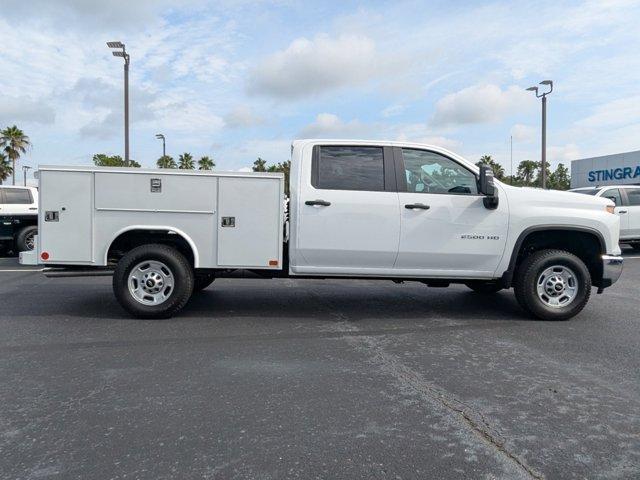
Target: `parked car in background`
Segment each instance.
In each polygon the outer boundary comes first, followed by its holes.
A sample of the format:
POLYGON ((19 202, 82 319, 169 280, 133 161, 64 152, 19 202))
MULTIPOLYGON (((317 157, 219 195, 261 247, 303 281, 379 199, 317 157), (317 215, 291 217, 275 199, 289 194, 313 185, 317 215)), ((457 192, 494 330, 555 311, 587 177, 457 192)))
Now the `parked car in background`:
POLYGON ((22 251, 33 250, 35 245, 35 237, 38 231, 38 192, 36 188, 32 187, 0 186, 0 244, 5 250, 22 251))
POLYGON ((605 186, 578 188, 570 190, 572 192, 606 198, 612 200, 615 204, 615 212, 620 218, 620 242, 627 244, 640 251, 640 186, 626 185, 609 185, 605 186))

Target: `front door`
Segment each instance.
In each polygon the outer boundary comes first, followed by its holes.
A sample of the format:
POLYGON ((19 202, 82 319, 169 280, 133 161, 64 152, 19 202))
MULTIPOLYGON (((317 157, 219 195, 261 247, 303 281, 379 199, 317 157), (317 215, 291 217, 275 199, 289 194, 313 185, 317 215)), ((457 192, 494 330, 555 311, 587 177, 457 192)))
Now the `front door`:
POLYGON ((627 207, 626 205, 628 220, 628 233, 627 237, 630 237, 636 239, 640 238, 640 188, 626 188, 625 191, 627 199, 627 207))
POLYGON ((400 226, 399 206, 395 183, 392 148, 372 146, 328 145, 314 147, 311 161, 307 161, 300 187, 298 212, 297 241, 295 256, 292 260, 292 270, 296 273, 381 275, 391 273, 397 254, 400 226))
POLYGON ((427 150, 403 148, 396 150, 399 167, 399 195, 401 214, 401 233, 398 257, 395 268, 407 274, 441 277, 466 277, 487 278, 492 276, 500 261, 505 247, 508 223, 507 201, 501 201, 497 209, 489 210, 483 205, 483 196, 478 193, 476 175, 458 162, 441 154, 427 150))
POLYGON ((620 238, 629 237, 629 222, 628 207, 625 203, 621 194, 620 189, 616 188, 610 188, 605 190, 604 190, 600 196, 612 200, 615 204, 614 213, 619 216, 620 222, 620 238))

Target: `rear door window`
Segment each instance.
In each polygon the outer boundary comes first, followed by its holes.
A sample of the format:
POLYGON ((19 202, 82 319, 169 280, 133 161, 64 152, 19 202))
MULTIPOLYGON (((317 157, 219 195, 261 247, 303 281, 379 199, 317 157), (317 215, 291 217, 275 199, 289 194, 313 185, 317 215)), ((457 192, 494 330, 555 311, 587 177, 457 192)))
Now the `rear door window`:
POLYGON ((313 159, 312 185, 318 189, 341 190, 377 191, 385 191, 385 177, 383 147, 353 146, 320 146, 313 159))
POLYGON ((626 189, 627 198, 630 206, 640 206, 640 188, 628 188, 630 189, 626 189))
POLYGON ((25 189, 4 189, 4 200, 6 204, 31 204, 32 202, 31 196, 29 190, 25 189))

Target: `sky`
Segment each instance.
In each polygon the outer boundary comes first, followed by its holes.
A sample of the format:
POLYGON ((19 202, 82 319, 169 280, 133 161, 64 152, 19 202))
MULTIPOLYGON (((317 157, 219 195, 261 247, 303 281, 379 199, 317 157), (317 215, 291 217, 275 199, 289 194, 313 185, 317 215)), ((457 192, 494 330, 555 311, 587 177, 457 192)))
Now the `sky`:
POLYGON ((0 127, 16 124, 31 138, 32 147, 23 160, 23 164, 90 164, 94 153, 123 154, 123 62, 106 47, 106 41, 124 41, 131 56, 130 84, 131 158, 151 168, 162 152, 156 132, 167 137, 167 153, 175 158, 183 152, 214 157, 218 170, 247 169, 259 155, 271 163, 289 160, 291 140, 298 138, 357 138, 410 141, 443 146, 476 162, 482 154, 491 155, 510 172, 510 141, 513 137, 513 162, 540 158, 540 101, 524 89, 546 79, 554 80, 554 91, 548 98, 548 159, 553 167, 573 159, 640 149, 640 1, 610 0, 589 1, 481 2, 443 1, 352 1, 134 0, 3 0, 0 12, 0 127))

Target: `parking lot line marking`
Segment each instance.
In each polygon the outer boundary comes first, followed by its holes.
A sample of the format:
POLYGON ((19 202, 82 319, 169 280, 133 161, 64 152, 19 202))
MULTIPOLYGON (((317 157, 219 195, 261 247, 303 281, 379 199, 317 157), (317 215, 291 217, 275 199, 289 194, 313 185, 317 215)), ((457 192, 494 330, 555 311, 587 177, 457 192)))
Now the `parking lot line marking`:
POLYGON ((623 256, 624 259, 640 259, 640 256, 623 256))

